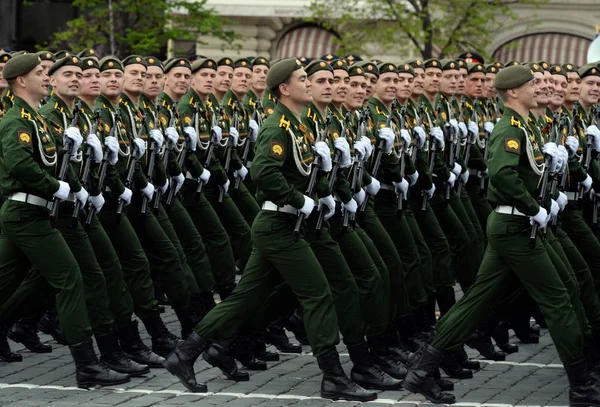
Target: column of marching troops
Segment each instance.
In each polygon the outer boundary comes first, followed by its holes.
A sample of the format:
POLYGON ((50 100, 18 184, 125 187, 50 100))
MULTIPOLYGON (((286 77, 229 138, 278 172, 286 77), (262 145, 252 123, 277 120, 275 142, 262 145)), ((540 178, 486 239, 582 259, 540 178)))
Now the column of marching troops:
POLYGON ((236 382, 250 379, 235 360, 250 370, 263 370, 280 355, 265 348, 269 342, 282 352, 301 353, 301 345, 290 343, 283 328, 292 331, 301 344, 310 345, 323 375, 321 394, 325 399, 376 400, 378 390, 406 388, 436 403, 454 403, 453 382, 440 375, 467 380, 481 365, 467 358, 464 344, 478 350, 486 359, 501 360, 519 348, 508 341, 510 327, 522 343, 537 343, 540 325, 548 328, 569 377, 571 405, 600 405, 600 231, 597 227, 600 190, 600 66, 538 63, 480 64, 451 59, 412 60, 399 64, 328 57, 312 61, 287 58, 271 63, 264 58, 170 59, 137 56, 96 58, 92 49, 79 53, 0 53, 4 89, 0 127, 0 358, 11 363, 23 358, 10 350, 6 336, 37 353, 53 350, 36 336, 38 329, 71 348, 78 387, 122 384, 155 368, 167 368, 191 392, 207 392, 207 385, 195 381, 194 364, 199 356, 236 382), (181 325, 181 338, 167 331, 157 299, 166 296, 181 325), (342 369, 336 348, 341 334, 353 365, 349 378, 342 369), (151 348, 142 341, 134 312, 151 337, 151 348), (454 286, 457 281, 465 296, 456 303, 454 286), (236 268, 243 273, 236 287, 236 268), (101 357, 95 355, 93 334, 101 357))

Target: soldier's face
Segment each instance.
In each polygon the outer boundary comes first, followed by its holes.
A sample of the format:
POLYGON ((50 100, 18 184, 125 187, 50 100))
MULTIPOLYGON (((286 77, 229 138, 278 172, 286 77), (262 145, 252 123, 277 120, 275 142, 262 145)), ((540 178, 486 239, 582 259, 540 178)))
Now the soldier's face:
POLYGON ((548 91, 548 98, 550 99, 554 91, 554 81, 553 77, 549 71, 544 71, 544 76, 546 80, 548 91))
POLYGON ((335 69, 333 74, 334 76, 332 93, 333 91, 332 101, 337 104, 342 104, 345 100, 347 96, 348 90, 348 85, 350 81, 349 74, 344 70, 339 69, 335 69))
POLYGON ((565 96, 565 101, 568 103, 573 103, 579 100, 581 81, 580 77, 579 77, 578 73, 574 72, 568 72, 567 75, 567 84, 568 84, 565 96))
POLYGON ((213 84, 216 77, 216 72, 214 69, 206 68, 202 68, 193 74, 192 87, 198 94, 202 96, 206 96, 210 94, 213 90, 213 84))
POLYGON ((304 105, 312 101, 311 88, 311 83, 308 79, 305 71, 301 68, 294 71, 289 79, 286 83, 280 84, 279 89, 282 97, 287 97, 294 103, 300 105, 304 105))
POLYGON ((121 94, 123 90, 124 80, 124 75, 123 71, 116 69, 110 69, 103 71, 100 75, 100 80, 101 94, 106 96, 110 99, 113 99, 117 97, 121 94))
POLYGON ((457 89, 456 93, 460 95, 464 94, 465 92, 466 84, 466 80, 468 73, 467 69, 464 68, 460 68, 459 73, 459 75, 457 85, 457 89))
POLYGON ((485 97, 487 98, 491 98, 495 97, 496 93, 495 87, 493 85, 494 80, 497 74, 493 73, 486 73, 485 78, 485 97))
POLYGON ((373 74, 369 73, 365 73, 367 87, 366 88, 366 99, 368 99, 372 97, 374 93, 374 90, 378 80, 377 76, 373 74))
POLYGON ((398 99, 407 100, 411 96, 414 83, 414 76, 408 73, 400 73, 398 76, 398 86, 396 95, 398 99))
POLYGON ((51 66, 53 65, 53 61, 46 60, 42 60, 40 64, 42 65, 43 69, 47 72, 50 67, 51 66))
POLYGON ((535 72, 534 75, 535 96, 534 95, 538 107, 544 106, 548 104, 548 87, 547 80, 542 72, 535 72))
POLYGON ((396 97, 398 86, 398 73, 388 72, 380 75, 380 76, 375 89, 375 94, 379 100, 386 104, 392 102, 396 97))
POLYGON ((31 71, 26 75, 18 78, 17 79, 22 87, 26 88, 28 94, 35 98, 40 100, 47 95, 50 80, 47 74, 43 69, 41 65, 39 65, 31 71))
POLYGON ((165 87, 169 88, 176 96, 182 97, 186 93, 190 86, 192 77, 190 68, 184 67, 177 67, 172 69, 166 74, 165 87))
POLYGON ((440 82, 442 75, 441 69, 437 68, 426 68, 425 70, 424 91, 428 93, 435 93, 439 92, 440 86, 440 82))
POLYGON ((334 77, 333 73, 326 70, 322 70, 317 72, 310 76, 309 80, 311 84, 311 93, 313 102, 319 105, 327 104, 331 103, 332 99, 332 92, 334 81, 334 77))
POLYGON ((481 72, 476 72, 468 75, 466 80, 465 89, 465 93, 470 99, 480 98, 484 96, 484 90, 486 78, 485 73, 481 72))
POLYGON ((265 65, 257 65, 253 67, 252 71, 251 84, 252 88, 261 93, 265 91, 266 87, 266 78, 269 68, 265 65))
POLYGON ((165 81, 165 76, 162 69, 156 66, 149 66, 147 69, 145 85, 144 86, 144 91, 143 93, 151 99, 155 99, 160 93, 163 89, 165 81))
POLYGON ((132 64, 124 67, 124 91, 137 95, 139 95, 143 92, 146 78, 147 69, 144 65, 140 64, 132 64))
POLYGON ((442 94, 449 95, 455 94, 457 91, 457 87, 458 81, 460 74, 458 70, 447 70, 442 72, 442 76, 440 82, 440 91, 442 94))
POLYGON ((538 87, 539 86, 535 84, 535 80, 531 80, 520 87, 514 90, 516 93, 518 102, 528 109, 533 109, 539 106, 538 105, 535 99, 535 95, 538 87))
POLYGON ((367 86, 367 79, 363 76, 355 76, 351 77, 345 102, 344 103, 349 110, 357 110, 363 105, 365 98, 367 86))
POLYGON ((74 98, 79 95, 81 88, 81 82, 83 74, 81 68, 77 66, 63 66, 53 73, 50 80, 50 83, 53 87, 56 94, 61 97, 74 98))
POLYGON ((566 91, 568 87, 567 80, 563 75, 552 75, 553 79, 554 90, 550 99, 548 103, 556 107, 556 106, 560 106, 564 103, 565 99, 566 91))
POLYGON ((231 84, 231 90, 235 93, 238 98, 243 97, 250 89, 250 83, 252 76, 252 71, 248 68, 241 67, 243 68, 236 68, 233 72, 233 78, 231 84))
POLYGON ((587 76, 582 80, 580 97, 580 101, 584 104, 589 106, 598 103, 600 96, 600 76, 587 76))
POLYGON ((3 90, 7 87, 8 87, 8 83, 7 82, 4 78, 2 73, 5 65, 5 63, 0 63, 0 89, 3 90))
POLYGON ((233 77, 233 69, 228 66, 218 66, 216 73, 216 79, 214 85, 215 90, 223 93, 227 92, 230 88, 233 77))
POLYGON ((101 92, 100 81, 100 72, 98 68, 94 68, 84 70, 81 82, 81 96, 87 96, 95 98, 99 96, 101 92))
POLYGON ((412 94, 418 96, 422 95, 424 90, 425 77, 425 73, 424 69, 420 68, 416 68, 415 67, 414 72, 415 73, 414 78, 412 94))

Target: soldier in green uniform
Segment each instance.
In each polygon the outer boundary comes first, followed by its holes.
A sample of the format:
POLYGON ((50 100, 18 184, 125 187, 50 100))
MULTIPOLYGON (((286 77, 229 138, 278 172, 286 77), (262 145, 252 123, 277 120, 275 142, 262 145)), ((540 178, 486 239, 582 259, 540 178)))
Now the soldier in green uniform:
POLYGON ((213 89, 210 98, 211 102, 215 107, 221 105, 222 105, 224 95, 230 88, 233 77, 234 61, 228 57, 224 57, 217 61, 216 77, 215 77, 213 89))
POLYGON ((529 109, 535 108, 533 74, 527 66, 517 66, 504 69, 495 79, 495 86, 504 102, 504 116, 495 127, 491 141, 488 165, 490 176, 488 198, 495 208, 488 221, 488 246, 476 280, 468 292, 438 324, 436 337, 432 344, 423 347, 410 368, 403 387, 413 392, 419 392, 435 403, 455 403, 454 395, 442 392, 432 379, 431 369, 438 365, 445 352, 460 346, 475 328, 519 281, 539 305, 545 317, 560 357, 564 364, 571 384, 570 402, 599 404, 600 391, 595 387, 582 354, 583 334, 567 291, 548 255, 538 231, 530 250, 531 223, 543 230, 549 220, 548 211, 533 198, 544 170, 544 158, 554 168, 558 167, 558 155, 556 145, 548 144, 542 148, 534 136, 529 133, 524 125, 529 109))
MULTIPOLYGON (((300 62, 294 58, 287 58, 273 65, 267 78, 268 87, 272 89, 279 101, 274 113, 265 121, 258 138, 253 168, 253 178, 257 186, 257 197, 263 208, 252 225, 254 249, 239 284, 233 294, 209 313, 180 347, 168 357, 166 364, 167 369, 178 377, 190 391, 206 391, 206 386, 196 382, 193 365, 203 350, 207 349, 211 340, 225 345, 234 339, 236 329, 266 300, 275 285, 283 279, 291 288, 302 305, 308 337, 320 367, 324 373, 321 389, 322 397, 363 401, 374 400, 377 394, 366 391, 348 379, 341 367, 335 345, 339 342, 337 321, 332 295, 324 273, 316 257, 301 234, 295 238, 293 231, 299 213, 307 217, 311 215, 316 201, 303 194, 311 172, 323 169, 311 166, 313 153, 308 146, 314 138, 313 133, 299 131, 299 119, 303 108, 311 99, 310 84, 300 62)), ((247 380, 247 376, 240 377, 233 360, 211 347, 204 357, 209 363, 219 366, 231 378, 247 380)), ((319 155, 325 164, 330 154, 326 145, 319 155)))

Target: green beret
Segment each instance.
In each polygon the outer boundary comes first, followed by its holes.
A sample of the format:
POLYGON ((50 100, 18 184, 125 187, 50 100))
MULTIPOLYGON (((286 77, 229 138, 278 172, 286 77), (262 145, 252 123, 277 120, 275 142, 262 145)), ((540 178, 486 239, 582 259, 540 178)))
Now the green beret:
POLYGON ((191 71, 191 65, 188 59, 184 58, 173 58, 164 63, 164 67, 163 69, 165 73, 167 73, 172 69, 177 67, 181 67, 190 69, 191 71))
POLYGON ((566 78, 567 77, 567 73, 565 69, 563 69, 561 65, 555 64, 557 65, 554 65, 550 66, 549 71, 552 75, 561 75, 565 77, 566 78))
POLYGON ((97 58, 98 56, 95 50, 90 48, 81 51, 76 55, 81 58, 88 57, 95 57, 97 58))
POLYGON ((233 68, 233 61, 232 59, 228 57, 224 57, 217 61, 217 67, 224 66, 228 66, 233 68))
POLYGON ((333 73, 333 67, 328 63, 324 61, 320 60, 314 60, 305 67, 306 72, 309 77, 317 72, 322 71, 328 71, 333 73))
POLYGON ((578 71, 580 77, 583 78, 589 76, 600 76, 600 69, 598 69, 597 65, 592 63, 590 63, 581 67, 578 71))
POLYGON ((331 65, 334 70, 343 70, 347 72, 348 72, 348 67, 347 63, 343 60, 342 59, 338 59, 331 62, 331 65))
POLYGON ((60 68, 66 66, 74 66, 82 68, 81 67, 81 60, 79 57, 75 56, 68 56, 63 58, 56 61, 48 70, 48 75, 52 75, 55 72, 60 68))
POLYGON ((544 71, 548 71, 550 67, 550 64, 548 62, 544 61, 539 61, 538 64, 539 65, 543 68, 544 71))
POLYGON ((22 55, 30 53, 29 52, 25 50, 19 50, 21 51, 16 51, 11 54, 13 57, 15 56, 22 55))
POLYGON ((441 61, 435 58, 431 58, 424 61, 424 68, 437 68, 441 69, 442 66, 441 61))
POLYGON ((96 58, 90 57, 86 57, 81 59, 81 64, 82 70, 93 69, 100 69, 99 63, 96 58))
POLYGON ((500 70, 501 69, 505 67, 504 64, 498 61, 497 61, 493 63, 494 66, 500 70))
POLYGON ((71 52, 70 52, 66 50, 60 50, 56 52, 55 51, 54 55, 57 60, 71 55, 71 52))
POLYGON ((402 63, 397 65, 397 71, 400 75, 400 73, 407 73, 414 76, 414 71, 413 67, 409 64, 405 63, 402 63))
POLYGON ((440 61, 442 68, 443 71, 450 70, 459 70, 459 63, 452 59, 444 59, 440 61))
POLYGON ((486 73, 497 74, 502 68, 497 67, 497 63, 493 63, 485 66, 486 73))
POLYGON ((411 60, 406 62, 414 68, 412 69, 416 69, 419 68, 424 69, 424 65, 422 60, 418 59, 414 59, 416 60, 411 60))
POLYGON ((480 63, 471 63, 467 65, 467 69, 469 74, 474 73, 486 73, 486 68, 480 63))
POLYGON ((122 62, 115 56, 110 55, 104 57, 99 61, 100 71, 102 72, 111 69, 115 69, 123 71, 124 70, 122 62))
POLYGON ((512 89, 520 87, 534 78, 533 72, 531 70, 528 66, 518 65, 514 66, 510 66, 503 69, 499 72, 495 78, 494 83, 494 87, 501 90, 512 89))
POLYGON ((349 72, 349 77, 358 76, 365 76, 365 69, 357 63, 355 63, 349 67, 348 74, 349 72))
POLYGON ((153 66, 158 67, 164 70, 162 62, 157 58, 153 56, 149 56, 144 58, 146 63, 147 67, 153 66))
POLYGON ((273 91, 275 89, 282 83, 288 80, 294 71, 298 70, 303 68, 302 63, 295 57, 283 59, 272 65, 267 75, 266 81, 267 83, 267 87, 273 91))
POLYGON ((264 66, 270 67, 269 61, 266 58, 262 57, 257 57, 253 59, 252 63, 252 67, 262 65, 266 65, 264 66))
POLYGON ((142 56, 138 55, 131 55, 127 57, 122 61, 123 67, 129 66, 127 65, 139 64, 144 65, 142 66, 147 67, 146 61, 145 60, 142 56))
POLYGON ((56 59, 52 53, 48 51, 40 51, 35 54, 43 61, 51 61, 55 62, 56 60, 56 59))
POLYGON ((216 70, 217 66, 217 62, 212 59, 206 58, 202 58, 204 59, 199 59, 195 61, 194 62, 191 66, 191 70, 193 74, 194 73, 203 68, 207 68, 211 69, 216 70))
POLYGON ((369 61, 361 61, 354 65, 356 65, 364 69, 364 73, 366 74, 367 73, 375 75, 377 77, 379 77, 379 70, 377 66, 373 63, 369 61))
POLYGON ((529 63, 525 66, 527 66, 535 73, 544 73, 544 70, 542 66, 537 63, 529 63))
POLYGON ((381 75, 385 73, 398 73, 397 68, 394 64, 390 63, 382 63, 378 65, 379 73, 381 75))
POLYGON ((514 60, 507 62, 505 65, 505 67, 512 66, 517 66, 521 64, 517 61, 515 60, 514 60))
MULTIPOLYGON (((299 59, 303 66, 307 66, 311 61, 311 59, 306 57, 301 57, 297 59, 299 59)), ((278 61, 273 61, 272 64, 276 63, 278 61)))
POLYGON ((234 69, 239 68, 246 68, 251 70, 252 68, 252 64, 248 59, 244 58, 240 58, 240 59, 235 60, 233 65, 234 69))
POLYGON ((2 50, 1 52, 0 50, 0 63, 5 63, 10 59, 12 58, 11 54, 7 52, 2 50))
POLYGON ((578 73, 578 68, 577 66, 573 64, 567 63, 568 64, 563 64, 562 67, 567 73, 573 72, 578 73))
POLYGON ((21 76, 25 75, 30 72, 40 64, 40 59, 37 55, 33 54, 23 54, 10 58, 6 64, 3 71, 3 77, 7 80, 13 79, 21 76))
POLYGON ((468 69, 468 67, 467 63, 464 59, 460 58, 458 58, 454 61, 456 61, 459 67, 459 69, 468 69))

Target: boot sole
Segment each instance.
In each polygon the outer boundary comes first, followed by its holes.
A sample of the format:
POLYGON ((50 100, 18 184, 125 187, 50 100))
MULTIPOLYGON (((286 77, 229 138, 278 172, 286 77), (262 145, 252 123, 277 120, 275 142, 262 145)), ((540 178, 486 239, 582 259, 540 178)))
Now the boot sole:
POLYGON ((411 393, 420 394, 422 395, 428 400, 435 404, 453 404, 457 401, 456 400, 450 401, 452 402, 442 400, 438 400, 431 397, 420 390, 416 387, 409 383, 405 382, 403 382, 403 388, 411 392, 411 393))
POLYGON ((194 393, 206 393, 208 390, 206 386, 199 386, 200 389, 196 388, 192 388, 192 387, 187 385, 184 379, 179 375, 179 371, 176 366, 166 360, 163 364, 163 368, 164 368, 170 373, 178 378, 181 384, 191 392, 194 393))
POLYGON ((212 366, 215 367, 219 368, 222 372, 228 379, 236 382, 243 381, 249 381, 249 376, 248 374, 239 376, 233 376, 226 372, 221 368, 219 363, 212 357, 206 353, 205 352, 202 354, 202 358, 212 366))
POLYGON ((130 382, 130 378, 124 378, 126 379, 118 380, 108 383, 101 383, 93 381, 78 383, 77 384, 77 388, 87 389, 98 386, 102 387, 111 386, 122 384, 130 382))
POLYGON ((5 361, 3 362, 9 363, 22 362, 23 360, 22 356, 20 357, 6 357, 0 356, 0 360, 5 361))
POLYGON ((364 402, 372 401, 377 399, 377 394, 373 394, 372 396, 364 397, 345 395, 341 395, 337 393, 325 392, 321 392, 321 397, 325 399, 329 399, 335 401, 340 400, 344 400, 364 402))

